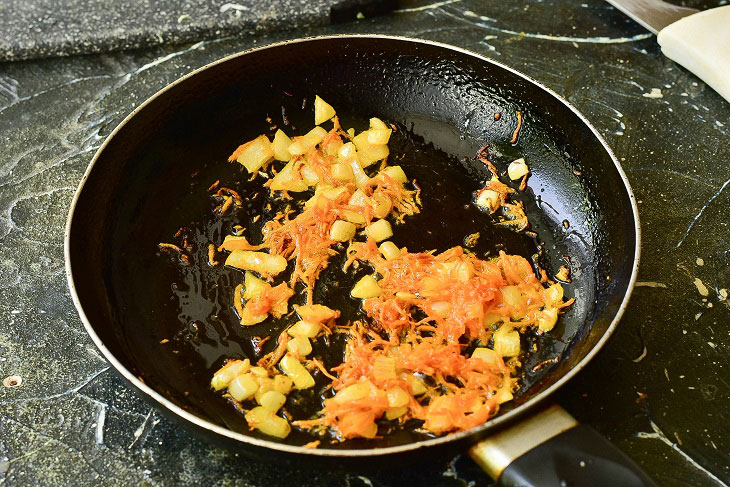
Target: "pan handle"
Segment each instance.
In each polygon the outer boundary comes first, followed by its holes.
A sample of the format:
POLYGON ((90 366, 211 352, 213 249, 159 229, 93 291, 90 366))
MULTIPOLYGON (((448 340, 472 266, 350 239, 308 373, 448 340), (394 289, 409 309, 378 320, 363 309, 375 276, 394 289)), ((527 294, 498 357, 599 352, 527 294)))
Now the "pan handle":
POLYGON ((606 487, 619 485, 627 487, 653 487, 658 486, 637 464, 592 428, 586 425, 581 425, 559 405, 552 405, 472 446, 469 453, 474 461, 501 485, 508 487, 559 487, 568 485, 578 487, 606 487))

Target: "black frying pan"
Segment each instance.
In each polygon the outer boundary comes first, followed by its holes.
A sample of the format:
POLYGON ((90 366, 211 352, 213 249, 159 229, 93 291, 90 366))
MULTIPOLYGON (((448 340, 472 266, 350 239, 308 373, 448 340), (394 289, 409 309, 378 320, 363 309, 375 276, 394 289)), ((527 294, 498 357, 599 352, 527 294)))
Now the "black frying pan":
MULTIPOLYGON (((597 131, 573 108, 548 89, 503 65, 463 50, 435 43, 383 36, 336 36, 290 41, 234 55, 197 70, 156 94, 122 122, 95 155, 72 204, 66 235, 67 272, 72 295, 85 326, 102 353, 128 382, 166 413, 197 434, 260 458, 298 464, 321 464, 349 468, 382 467, 467 448, 488 437, 471 454, 504 483, 543 485, 561 481, 649 486, 652 482, 626 457, 587 427, 578 426, 559 408, 542 409, 549 395, 583 368, 609 338, 625 308, 636 277, 639 251, 638 211, 625 174, 597 131), (242 329, 231 311, 231 289, 243 278, 239 270, 206 267, 206 242, 219 242, 237 222, 257 233, 254 215, 266 213, 266 202, 237 167, 224 161, 236 146, 277 125, 297 136, 312 127, 311 101, 316 93, 336 107, 344 125, 361 129, 369 117, 377 116, 399 125, 391 144, 391 154, 406 154, 400 163, 423 187, 424 210, 396 232, 395 242, 413 251, 462 245, 464 236, 480 230, 479 254, 504 250, 531 258, 552 274, 569 261, 573 279, 565 294, 577 300, 551 334, 528 337, 526 348, 538 348, 523 358, 522 386, 515 400, 504 405, 498 416, 474 430, 436 438, 406 429, 373 441, 324 442, 318 450, 301 447, 313 438, 297 431, 281 443, 249 431, 240 415, 208 387, 211 374, 228 357, 255 357, 273 347, 273 340, 257 352, 251 337, 279 333, 283 322, 242 329), (532 171, 527 192, 522 196, 536 237, 499 227, 468 204, 471 192, 482 186, 488 169, 473 156, 486 144, 493 161, 501 168, 517 157, 525 157, 532 171), (208 219, 212 206, 207 187, 217 179, 245 195, 246 208, 222 221, 208 219), (185 224, 197 249, 192 266, 184 267, 157 253, 157 242, 168 241, 185 224), (525 122, 516 144, 511 143, 518 110, 525 122)), ((326 273, 316 299, 342 309, 347 318, 357 311, 346 295, 351 286, 334 261, 326 273)), ((318 410, 314 397, 303 397, 293 411, 305 414, 318 410)), ((329 349, 314 349, 333 365, 341 351, 336 340, 329 349)))

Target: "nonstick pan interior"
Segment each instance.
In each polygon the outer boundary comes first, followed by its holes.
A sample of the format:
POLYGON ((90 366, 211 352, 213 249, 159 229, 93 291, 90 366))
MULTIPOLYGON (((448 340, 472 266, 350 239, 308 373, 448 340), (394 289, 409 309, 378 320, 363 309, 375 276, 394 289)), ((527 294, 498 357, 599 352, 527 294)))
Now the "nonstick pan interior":
MULTIPOLYGON (((212 269, 205 265, 208 241, 219 242, 236 222, 256 233, 252 218, 266 211, 263 196, 237 167, 224 161, 237 145, 277 126, 300 136, 313 126, 311 102, 316 93, 336 107, 344 126, 362 129, 372 115, 397 124, 390 153, 405 155, 399 162, 423 189, 424 211, 396 230, 395 242, 417 251, 462 245, 465 235, 480 231, 480 255, 501 249, 529 257, 539 252, 538 263, 551 275, 568 263, 573 274, 565 294, 577 300, 551 334, 530 340, 538 349, 524 360, 523 386, 516 400, 503 406, 502 414, 532 405, 588 355, 610 329, 632 284, 637 240, 635 218, 629 190, 609 151, 584 120, 555 96, 512 71, 462 51, 432 44, 376 36, 321 38, 283 44, 229 58, 176 83, 151 100, 123 124, 100 151, 82 186, 70 221, 67 248, 72 285, 88 324, 114 358, 145 384, 196 416, 243 434, 255 436, 235 410, 207 387, 211 374, 227 356, 255 358, 251 336, 279 335, 283 322, 242 330, 229 306, 232 287, 242 281, 242 273, 233 269, 212 269), (481 187, 489 172, 473 155, 485 144, 498 167, 523 156, 533 172, 523 197, 536 239, 492 224, 490 217, 469 206, 471 192, 481 187), (215 180, 241 191, 248 205, 237 216, 214 222, 205 219, 212 207, 207 187, 215 180), (184 269, 156 251, 158 242, 170 241, 180 226, 190 227, 197 247, 193 266, 184 269), (525 119, 517 144, 510 143, 519 110, 525 119)), ((338 304, 345 316, 354 316, 358 309, 347 297, 352 281, 344 278, 336 259, 328 270, 318 297, 338 304)), ((422 434, 403 431, 378 440, 326 444, 322 447, 345 450, 391 447, 430 439, 422 434)), ((295 432, 285 442, 300 446, 313 438, 295 432)), ((326 360, 335 361, 342 348, 320 349, 326 360)), ((301 412, 312 410, 316 397, 302 398, 301 412)), ((477 430, 482 433, 500 421, 493 420, 477 430)), ((265 354, 274 344, 275 337, 262 347, 265 354)))

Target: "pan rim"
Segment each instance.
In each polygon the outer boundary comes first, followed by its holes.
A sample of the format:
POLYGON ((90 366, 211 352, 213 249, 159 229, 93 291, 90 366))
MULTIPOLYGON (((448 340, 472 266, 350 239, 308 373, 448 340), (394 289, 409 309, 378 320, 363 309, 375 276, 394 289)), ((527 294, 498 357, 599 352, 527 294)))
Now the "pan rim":
POLYGON ((470 50, 440 42, 396 35, 376 34, 336 34, 332 35, 312 36, 286 40, 255 47, 226 56, 198 68, 168 84, 140 104, 117 125, 97 150, 82 177, 70 205, 64 232, 64 255, 66 276, 72 300, 87 333, 105 358, 123 378, 150 399, 185 421, 205 430, 242 443, 283 452, 318 457, 344 457, 353 458, 391 455, 466 440, 470 438, 487 436, 485 432, 503 427, 543 403, 587 365, 611 337, 626 309, 637 279, 641 248, 641 232, 637 202, 626 174, 617 158, 601 134, 581 112, 556 92, 529 76, 511 67, 470 50), (380 448, 343 449, 321 448, 313 449, 261 439, 238 433, 209 421, 183 409, 143 382, 119 362, 98 336, 85 313, 75 287, 70 255, 71 228, 75 209, 88 177, 107 146, 117 133, 141 111, 167 91, 201 72, 231 60, 254 52, 287 45, 326 40, 359 39, 363 38, 390 40, 415 44, 428 45, 460 53, 501 68, 543 90, 572 111, 590 130, 611 158, 628 194, 634 221, 635 245, 631 275, 619 308, 605 332, 588 353, 572 368, 548 387, 523 404, 502 415, 498 415, 476 428, 431 439, 396 446, 380 448))

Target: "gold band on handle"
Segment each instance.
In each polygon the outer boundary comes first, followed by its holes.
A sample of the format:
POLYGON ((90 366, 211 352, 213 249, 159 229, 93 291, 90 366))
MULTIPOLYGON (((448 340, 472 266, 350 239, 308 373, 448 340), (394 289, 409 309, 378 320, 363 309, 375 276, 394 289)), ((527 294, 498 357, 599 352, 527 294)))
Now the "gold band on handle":
POLYGON ((508 465, 524 454, 548 440, 578 425, 578 423, 570 414, 557 404, 553 404, 481 441, 470 448, 469 455, 490 477, 497 480, 508 465))

